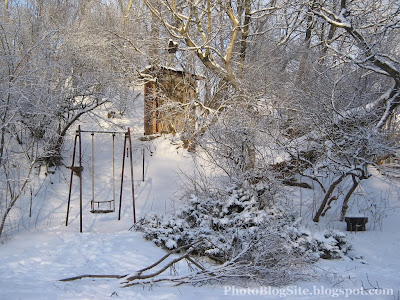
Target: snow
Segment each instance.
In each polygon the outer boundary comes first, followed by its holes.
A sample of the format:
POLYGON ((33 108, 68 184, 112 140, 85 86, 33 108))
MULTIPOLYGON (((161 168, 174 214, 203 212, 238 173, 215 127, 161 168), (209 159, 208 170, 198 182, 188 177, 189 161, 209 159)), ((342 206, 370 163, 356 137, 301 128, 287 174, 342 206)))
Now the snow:
POLYGON ((177 244, 174 240, 170 239, 168 239, 166 243, 167 244, 165 244, 168 249, 173 249, 177 248, 177 244))
POLYGON ((351 28, 351 23, 347 20, 346 16, 348 13, 348 12, 346 8, 342 8, 342 9, 338 17, 337 18, 343 25, 344 27, 351 28))
MULTIPOLYGON (((364 187, 366 194, 387 195, 387 205, 381 220, 369 220, 366 232, 347 233, 347 238, 354 247, 349 257, 333 260, 319 260, 316 266, 316 273, 320 275, 314 281, 300 282, 286 287, 230 286, 213 285, 197 286, 188 285, 178 286, 162 283, 151 286, 137 286, 121 289, 121 279, 85 279, 63 282, 60 279, 86 274, 124 275, 133 273, 152 264, 165 255, 165 251, 144 239, 142 233, 128 230, 133 226, 129 170, 125 169, 124 188, 121 221, 117 221, 117 213, 103 215, 90 213, 91 184, 90 157, 90 133, 83 137, 83 162, 85 169, 83 177, 84 196, 83 217, 83 233, 79 233, 78 183, 76 176, 73 185, 69 225, 65 226, 70 169, 62 168, 46 177, 42 172, 37 178, 36 186, 42 186, 33 199, 32 218, 27 217, 26 208, 30 198, 27 192, 23 201, 14 209, 6 231, 7 235, 0 245, 0 299, 174 299, 181 300, 190 298, 201 299, 229 299, 233 297, 239 299, 274 299, 285 294, 288 299, 333 299, 333 289, 354 291, 362 289, 379 288, 392 288, 395 296, 377 296, 351 295, 347 299, 398 299, 400 290, 400 236, 398 232, 400 225, 400 197, 379 180, 370 178, 364 187), (303 292, 307 290, 316 293, 325 288, 325 294, 312 297, 303 292)), ((193 167, 191 155, 176 144, 171 143, 171 137, 161 137, 152 141, 140 142, 142 113, 140 109, 142 103, 138 102, 138 106, 130 115, 115 122, 132 127, 134 134, 134 176, 137 219, 152 213, 166 214, 179 209, 180 170, 190 172, 193 167), (145 178, 142 182, 142 149, 145 149, 145 178)), ((111 144, 109 135, 95 135, 96 146, 95 151, 95 199, 108 199, 112 198, 111 157, 111 144)), ((84 130, 116 129, 103 121, 95 122, 89 117, 81 120, 80 124, 84 130)), ((120 182, 121 153, 123 137, 116 140, 117 188, 120 182)), ((309 223, 311 230, 333 228, 345 231, 345 223, 323 223, 315 225, 309 223)), ((70 163, 74 130, 70 134, 70 141, 65 150, 66 164, 70 163)), ((188 272, 186 264, 180 264, 177 271, 188 272)), ((167 244, 172 248, 176 247, 176 241, 170 240, 167 244)))

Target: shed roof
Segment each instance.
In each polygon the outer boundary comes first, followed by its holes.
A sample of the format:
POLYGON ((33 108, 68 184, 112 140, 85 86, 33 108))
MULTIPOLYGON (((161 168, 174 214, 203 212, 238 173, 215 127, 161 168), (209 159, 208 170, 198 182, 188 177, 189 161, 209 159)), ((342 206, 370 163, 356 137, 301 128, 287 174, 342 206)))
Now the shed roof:
POLYGON ((143 70, 139 72, 140 77, 150 80, 155 80, 154 76, 155 77, 157 77, 157 74, 162 73, 169 72, 178 74, 180 76, 189 76, 196 80, 204 80, 205 78, 204 76, 195 74, 193 73, 189 73, 183 70, 184 69, 179 69, 165 66, 161 66, 147 65, 143 70), (151 78, 148 77, 150 76, 151 78))

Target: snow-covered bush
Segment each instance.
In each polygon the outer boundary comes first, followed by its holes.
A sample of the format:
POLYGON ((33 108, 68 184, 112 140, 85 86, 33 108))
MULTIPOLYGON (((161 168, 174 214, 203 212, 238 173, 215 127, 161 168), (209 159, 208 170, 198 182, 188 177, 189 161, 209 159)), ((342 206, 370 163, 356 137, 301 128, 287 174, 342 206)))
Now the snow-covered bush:
POLYGON ((326 230, 321 233, 312 233, 304 227, 292 226, 286 226, 284 233, 289 240, 292 241, 292 246, 297 249, 313 262, 320 258, 325 259, 336 259, 341 258, 351 250, 351 245, 348 244, 346 240, 346 234, 336 230, 326 230))
POLYGON ((185 208, 173 214, 167 216, 150 214, 137 223, 136 229, 144 232, 145 238, 166 249, 170 250, 189 245, 197 241, 202 240, 196 246, 196 254, 207 257, 219 263, 224 263, 234 260, 239 256, 239 261, 252 262, 252 266, 259 266, 270 271, 284 268, 293 268, 314 261, 319 258, 340 258, 346 253, 349 247, 346 243, 344 234, 334 231, 327 231, 322 234, 314 235, 297 225, 294 214, 277 205, 269 206, 260 205, 260 196, 268 187, 260 184, 256 185, 243 184, 242 186, 235 185, 227 188, 225 195, 215 193, 214 197, 203 197, 191 195, 185 208))

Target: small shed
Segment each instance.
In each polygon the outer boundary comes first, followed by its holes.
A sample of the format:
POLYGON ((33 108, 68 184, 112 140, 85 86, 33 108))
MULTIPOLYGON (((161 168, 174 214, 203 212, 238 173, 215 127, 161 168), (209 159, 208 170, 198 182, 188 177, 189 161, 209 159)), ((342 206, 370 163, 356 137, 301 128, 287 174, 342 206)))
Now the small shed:
POLYGON ((150 66, 141 71, 141 77, 145 79, 144 90, 144 135, 151 135, 157 133, 172 133, 181 132, 190 123, 194 126, 194 109, 188 111, 187 106, 178 104, 186 104, 198 97, 197 86, 197 80, 203 79, 203 77, 172 68, 160 66, 150 66))

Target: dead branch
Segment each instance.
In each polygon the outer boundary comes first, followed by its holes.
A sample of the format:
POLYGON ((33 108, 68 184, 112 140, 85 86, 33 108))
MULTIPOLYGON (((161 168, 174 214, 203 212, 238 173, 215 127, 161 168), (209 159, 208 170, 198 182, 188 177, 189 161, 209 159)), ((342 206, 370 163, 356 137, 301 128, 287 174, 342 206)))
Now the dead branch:
POLYGON ((59 280, 60 281, 64 282, 77 280, 85 278, 108 278, 117 279, 121 279, 127 276, 127 274, 125 275, 93 275, 89 274, 91 275, 83 275, 72 277, 67 278, 59 280))
MULTIPOLYGON (((150 273, 142 274, 146 271, 151 270, 162 263, 166 261, 168 257, 179 249, 186 248, 183 247, 176 249, 165 255, 156 262, 149 266, 140 270, 135 275, 84 275, 62 279, 61 281, 71 281, 86 278, 105 278, 122 279, 121 286, 123 288, 139 285, 151 285, 161 282, 168 282, 176 285, 180 285, 189 283, 193 285, 215 282, 222 282, 228 280, 260 280, 260 278, 267 278, 273 282, 278 282, 282 283, 287 281, 286 275, 282 273, 281 269, 289 264, 292 266, 297 265, 304 265, 296 260, 299 258, 293 256, 287 261, 285 260, 275 259, 275 255, 280 255, 276 251, 252 259, 248 257, 249 253, 258 249, 254 243, 251 243, 234 256, 224 263, 208 268, 203 266, 189 255, 198 249, 192 246, 180 256, 172 260, 167 262, 159 269, 150 273), (192 268, 190 273, 180 276, 167 276, 163 277, 159 276, 177 263, 184 260, 198 268, 197 270, 192 268)), ((198 241, 190 245, 198 243, 198 241)), ((277 247, 272 248, 277 250, 277 247)), ((270 242, 270 235, 268 239, 270 242)))
MULTIPOLYGON (((164 256, 156 262, 153 264, 147 267, 142 269, 137 272, 137 275, 141 275, 142 273, 151 269, 163 262, 163 261, 171 255, 177 253, 178 253, 182 250, 190 248, 199 243, 204 239, 200 239, 200 240, 194 242, 188 245, 185 245, 175 249, 171 251, 164 256)), ((191 250, 192 251, 195 249, 191 250)))
POLYGON ((312 188, 308 183, 302 182, 298 182, 295 180, 284 180, 282 183, 285 185, 297 187, 309 189, 313 189, 312 188))
POLYGON ((201 239, 188 245, 183 246, 173 250, 168 253, 156 262, 149 266, 140 270, 133 276, 128 277, 130 274, 120 275, 104 275, 88 274, 82 275, 66 278, 59 280, 64 282, 78 280, 86 278, 100 278, 100 279, 104 278, 121 279, 126 278, 126 283, 135 280, 139 280, 153 278, 161 274, 166 270, 171 267, 178 262, 184 259, 186 259, 200 269, 205 270, 202 266, 191 258, 189 256, 190 253, 196 249, 192 247, 200 242, 204 239, 201 239), (170 262, 158 271, 147 275, 142 275, 143 272, 150 270, 166 260, 171 254, 174 254, 189 248, 189 249, 186 253, 175 259, 170 262))
MULTIPOLYGON (((153 273, 146 275, 141 275, 140 276, 139 271, 136 275, 128 277, 124 283, 127 283, 134 280, 139 280, 144 279, 153 278, 159 275, 172 266, 182 260, 188 257, 189 253, 185 253, 185 254, 173 260, 159 270, 153 273)), ((149 269, 151 268, 146 268, 149 269)))

